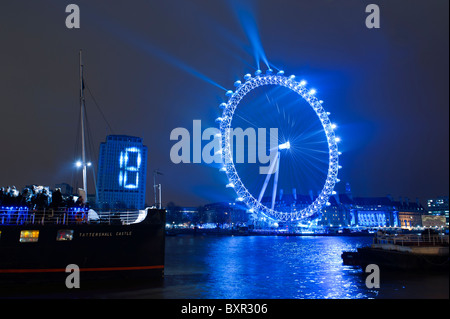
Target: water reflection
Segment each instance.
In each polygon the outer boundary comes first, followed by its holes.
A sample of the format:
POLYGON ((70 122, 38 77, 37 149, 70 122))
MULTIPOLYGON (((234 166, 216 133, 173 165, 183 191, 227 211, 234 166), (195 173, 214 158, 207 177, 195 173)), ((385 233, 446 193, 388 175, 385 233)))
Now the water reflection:
POLYGON ((342 266, 341 254, 343 250, 349 250, 368 242, 368 238, 320 237, 227 237, 213 240, 210 246, 208 256, 205 260, 209 275, 207 286, 205 286, 205 298, 280 298, 284 299, 297 298, 372 298, 376 296, 376 291, 367 290, 361 271, 342 266))

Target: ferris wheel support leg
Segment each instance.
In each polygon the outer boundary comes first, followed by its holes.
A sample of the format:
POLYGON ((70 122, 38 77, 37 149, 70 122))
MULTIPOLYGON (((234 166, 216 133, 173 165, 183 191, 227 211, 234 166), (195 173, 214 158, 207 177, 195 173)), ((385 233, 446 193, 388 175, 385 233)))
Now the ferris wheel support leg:
MULTIPOLYGON (((276 160, 272 162, 268 172, 264 183, 258 198, 258 202, 261 203, 261 200, 264 194, 271 176, 273 173, 275 166, 275 165, 278 161, 278 156, 276 160)), ((279 153, 278 151, 278 155, 279 157, 279 153)))
POLYGON ((274 209, 276 196, 277 190, 277 186, 279 173, 280 159, 280 151, 278 151, 277 156, 277 168, 275 172, 273 189, 272 196, 272 203, 271 207, 272 211, 274 209))

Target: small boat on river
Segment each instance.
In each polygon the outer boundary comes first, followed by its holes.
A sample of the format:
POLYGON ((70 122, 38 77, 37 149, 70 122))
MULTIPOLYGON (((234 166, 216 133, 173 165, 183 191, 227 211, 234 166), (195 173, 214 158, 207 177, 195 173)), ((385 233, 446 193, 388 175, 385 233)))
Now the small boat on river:
POLYGON ((449 270, 449 236, 444 234, 440 234, 434 231, 426 230, 420 234, 388 234, 380 231, 375 235, 373 244, 369 246, 358 248, 357 251, 351 251, 343 252, 341 256, 343 260, 344 265, 356 266, 364 269, 370 264, 375 264, 382 268, 408 270, 449 270))

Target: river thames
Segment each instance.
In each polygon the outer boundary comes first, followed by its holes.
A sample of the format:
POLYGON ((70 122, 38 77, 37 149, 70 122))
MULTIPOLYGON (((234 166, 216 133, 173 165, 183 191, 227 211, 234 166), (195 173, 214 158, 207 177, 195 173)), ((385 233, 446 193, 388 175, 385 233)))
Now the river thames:
POLYGON ((106 298, 151 298, 174 299, 366 299, 370 298, 393 299, 406 299, 417 298, 424 299, 449 298, 449 273, 425 273, 386 272, 380 269, 380 288, 368 289, 365 283, 367 275, 362 270, 342 265, 341 252, 351 250, 372 243, 372 237, 318 236, 297 236, 293 237, 273 236, 221 236, 183 235, 166 238, 166 263, 165 278, 162 284, 156 287, 116 291, 91 296, 106 298))
POLYGON ((449 299, 449 273, 414 273, 380 270, 380 288, 366 288, 366 274, 363 270, 342 265, 341 253, 372 243, 372 237, 320 236, 226 236, 200 235, 180 235, 166 237, 166 250, 165 277, 160 283, 154 284, 113 285, 108 288, 83 289, 84 284, 81 277, 81 289, 73 289, 61 288, 58 292, 40 291, 31 295, 11 296, 10 297, 40 298, 161 299, 343 299, 449 299))

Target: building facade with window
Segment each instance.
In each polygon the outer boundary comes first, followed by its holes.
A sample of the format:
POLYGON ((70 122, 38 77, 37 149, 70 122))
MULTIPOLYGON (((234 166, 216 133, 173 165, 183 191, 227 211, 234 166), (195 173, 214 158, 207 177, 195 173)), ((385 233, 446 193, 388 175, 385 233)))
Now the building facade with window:
POLYGON ((429 199, 427 201, 428 214, 430 215, 439 216, 445 216, 446 222, 446 226, 449 226, 449 197, 447 196, 443 196, 435 198, 429 199))
POLYGON ((424 215, 425 211, 424 207, 419 203, 418 199, 414 202, 410 202, 408 198, 403 199, 400 197, 400 201, 392 201, 393 209, 397 211, 398 217, 398 221, 399 227, 406 229, 410 229, 418 226, 422 226, 422 215, 424 215))

